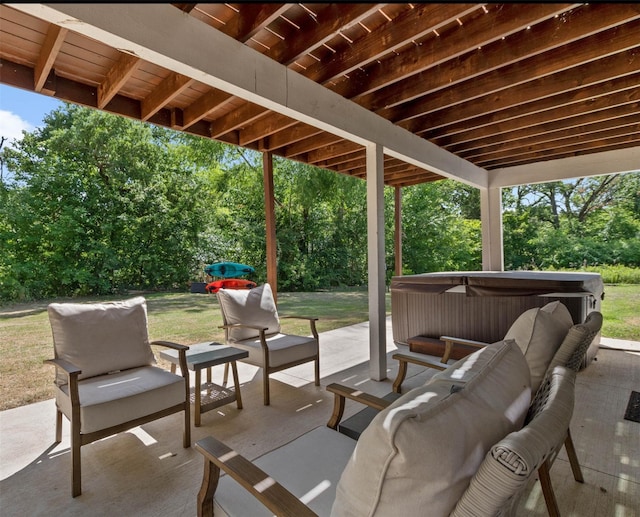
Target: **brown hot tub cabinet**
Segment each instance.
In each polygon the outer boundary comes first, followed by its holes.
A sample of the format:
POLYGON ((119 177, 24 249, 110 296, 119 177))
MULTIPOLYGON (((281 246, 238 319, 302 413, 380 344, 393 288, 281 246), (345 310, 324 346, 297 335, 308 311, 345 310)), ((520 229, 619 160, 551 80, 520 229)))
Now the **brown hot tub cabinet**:
MULTIPOLYGON (((567 307, 575 323, 581 323, 592 310, 601 310, 601 301, 604 296, 602 277, 596 273, 543 272, 516 271, 512 272, 484 272, 444 272, 392 277, 391 285, 392 319, 393 339, 397 345, 406 346, 410 338, 417 336, 436 338, 447 335, 491 343, 501 340, 517 317, 528 309, 542 306, 552 301, 559 300, 567 307)), ((585 366, 591 361, 597 352, 600 336, 597 336, 587 353, 585 366)))

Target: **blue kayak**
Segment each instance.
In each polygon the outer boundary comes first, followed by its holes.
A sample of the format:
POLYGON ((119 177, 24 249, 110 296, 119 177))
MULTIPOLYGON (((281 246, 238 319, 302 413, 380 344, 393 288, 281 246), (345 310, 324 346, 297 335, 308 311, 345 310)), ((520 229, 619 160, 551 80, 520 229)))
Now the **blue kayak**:
POLYGON ((239 276, 243 276, 255 272, 253 267, 243 264, 231 262, 221 262, 209 265, 204 268, 204 272, 209 275, 225 278, 231 278, 239 276))

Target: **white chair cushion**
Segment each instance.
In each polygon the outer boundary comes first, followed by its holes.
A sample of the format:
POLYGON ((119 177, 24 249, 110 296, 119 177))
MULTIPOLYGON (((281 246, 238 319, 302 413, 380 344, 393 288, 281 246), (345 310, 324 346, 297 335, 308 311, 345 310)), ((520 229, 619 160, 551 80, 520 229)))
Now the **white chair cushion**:
POLYGON ((453 372, 405 394, 376 416, 360 437, 355 450, 340 479, 332 512, 332 516, 411 515, 449 515, 492 445, 511 432, 521 428, 530 402, 529 368, 518 346, 511 340, 489 345, 452 365, 453 372))
MULTIPOLYGON (((280 332, 280 323, 274 298, 270 285, 266 283, 258 287, 248 290, 221 289, 216 293, 223 315, 225 324, 245 324, 263 328, 267 328, 266 334, 272 334, 280 332)), ((259 336, 259 331, 246 328, 230 329, 228 335, 231 342, 246 340, 259 336)))
MULTIPOLYGON (((269 363, 270 367, 278 367, 292 362, 304 360, 314 356, 318 354, 318 342, 312 337, 300 336, 279 333, 266 337, 267 346, 269 350, 269 363)), ((242 341, 234 342, 234 346, 249 351, 249 357, 241 361, 259 366, 263 366, 263 350, 259 339, 252 339, 242 341)))
MULTIPOLYGON (((154 366, 149 366, 122 371, 108 375, 93 377, 78 382, 80 406, 81 433, 85 434, 107 428, 151 414, 184 402, 186 397, 185 382, 183 377, 154 366)), ((56 388, 56 403, 61 410, 70 420, 71 414, 71 403, 68 393, 68 384, 56 388)))
POLYGON ((558 301, 554 301, 540 308, 529 309, 519 316, 507 332, 504 339, 514 339, 523 353, 530 367, 532 392, 535 393, 540 385, 550 362, 573 324, 573 320, 566 306, 558 301))
MULTIPOLYGON (((255 460, 254 463, 309 506, 318 515, 329 515, 335 496, 336 485, 344 468, 356 445, 356 441, 322 425, 314 429, 279 448, 274 450, 255 460)), ((219 517, 270 517, 274 513, 269 511, 234 480, 228 476, 221 476, 214 499, 214 516, 219 517)))
MULTIPOLYGON (((130 300, 88 304, 66 303, 53 303, 48 306, 48 313, 52 331, 56 357, 70 362, 82 370, 79 380, 116 371, 154 364, 155 360, 148 340, 146 300, 142 297, 135 297, 130 300)), ((65 376, 57 378, 57 384, 66 382, 65 376)))

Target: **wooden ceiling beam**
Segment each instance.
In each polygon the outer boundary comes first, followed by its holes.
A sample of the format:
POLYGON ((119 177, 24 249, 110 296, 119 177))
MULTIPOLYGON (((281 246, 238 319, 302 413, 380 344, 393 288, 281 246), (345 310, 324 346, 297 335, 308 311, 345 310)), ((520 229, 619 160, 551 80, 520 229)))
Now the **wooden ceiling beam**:
POLYGON ((334 37, 338 33, 346 30, 378 11, 385 4, 353 3, 334 3, 330 4, 316 4, 316 8, 325 5, 325 7, 319 10, 315 19, 310 16, 306 18, 293 38, 286 38, 276 45, 265 51, 265 55, 285 65, 290 65, 300 58, 308 54, 334 37))
POLYGON ((326 62, 319 62, 306 70, 303 74, 314 81, 325 84, 366 65, 393 50, 422 37, 443 26, 478 9, 479 4, 458 4, 454 5, 440 4, 415 4, 414 8, 407 11, 355 41, 343 50, 336 53, 326 62), (428 23, 423 22, 428 19, 428 23))
POLYGON ((99 85, 97 90, 98 98, 97 102, 99 110, 104 108, 119 91, 134 73, 137 69, 141 61, 140 58, 127 53, 121 53, 117 62, 109 69, 104 80, 99 85))
POLYGON ((526 156, 534 152, 546 151, 555 152, 564 148, 623 137, 629 136, 635 133, 640 134, 640 126, 639 119, 636 115, 634 119, 611 128, 603 128, 577 132, 578 131, 566 131, 562 135, 555 138, 550 138, 545 140, 541 138, 522 142, 518 147, 514 147, 506 150, 495 150, 469 159, 475 163, 490 163, 507 159, 518 159, 522 156, 526 156))
POLYGON ((570 146, 540 150, 522 156, 518 158, 488 162, 483 166, 490 169, 508 167, 514 167, 520 165, 537 162, 576 156, 598 152, 603 152, 622 148, 635 146, 640 144, 640 132, 636 131, 633 134, 604 140, 591 141, 570 146))
POLYGON ((192 103, 184 109, 184 126, 188 127, 197 122, 203 119, 210 113, 224 104, 233 97, 231 94, 215 89, 211 89, 211 90, 202 95, 192 103))
POLYGON ((234 10, 238 11, 238 15, 233 17, 230 21, 218 29, 227 35, 243 43, 249 40, 283 14, 291 7, 287 4, 269 3, 256 3, 249 2, 243 3, 230 4, 234 10))
POLYGON ((474 158, 487 153, 518 148, 524 140, 529 144, 552 140, 569 132, 588 133, 630 124, 640 120, 640 102, 609 108, 576 116, 557 119, 551 122, 528 127, 504 134, 499 137, 475 141, 462 148, 456 148, 455 152, 466 159, 474 158))
POLYGON ((516 4, 502 4, 494 6, 488 4, 489 13, 480 16, 451 33, 448 37, 442 36, 433 38, 396 56, 388 64, 383 59, 379 65, 368 67, 363 71, 358 70, 349 75, 349 81, 344 81, 333 90, 346 98, 357 100, 367 94, 461 55, 473 49, 487 44, 549 18, 579 4, 531 4, 527 10, 516 4))
POLYGON ((633 58, 634 48, 640 45, 637 35, 640 28, 640 20, 595 35, 597 43, 580 40, 548 53, 544 53, 515 64, 494 71, 472 80, 457 84, 454 88, 450 88, 403 105, 404 111, 394 108, 395 115, 403 120, 389 119, 412 132, 425 128, 425 124, 434 119, 439 122, 437 127, 468 118, 467 112, 479 113, 498 102, 511 105, 526 102, 548 95, 553 95, 576 87, 580 79, 589 80, 591 74, 605 79, 626 75, 626 70, 633 58), (594 66, 612 66, 607 72, 594 73, 594 66), (460 115, 455 119, 454 112, 460 115), (445 119, 440 118, 446 113, 445 119))
POLYGON ((329 159, 358 151, 364 150, 364 147, 358 144, 345 140, 340 142, 328 145, 323 148, 321 147, 307 153, 307 159, 308 163, 314 164, 324 159, 329 159))
POLYGON ((211 123, 211 137, 216 138, 233 130, 239 129, 263 116, 267 110, 262 107, 252 103, 247 102, 240 108, 230 112, 223 116, 217 119, 211 123))
POLYGON ((284 154, 284 156, 288 158, 308 153, 311 151, 343 141, 343 138, 324 131, 321 135, 315 136, 301 141, 286 147, 284 154))
POLYGON ((599 32, 633 20, 640 17, 640 4, 588 4, 562 16, 555 16, 538 24, 530 30, 526 30, 526 37, 521 37, 523 33, 511 35, 488 44, 479 50, 475 48, 468 53, 430 68, 415 75, 408 80, 401 81, 360 98, 358 103, 391 120, 403 118, 394 112, 393 107, 419 97, 425 96, 444 88, 450 88, 460 83, 545 52, 551 51, 599 32))
POLYGON ((280 149, 283 154, 286 146, 288 146, 323 133, 323 131, 319 129, 300 122, 285 130, 283 130, 271 135, 268 140, 268 150, 275 151, 280 149))
POLYGON ((555 120, 559 118, 553 110, 567 110, 560 117, 579 115, 630 103, 638 100, 638 84, 640 84, 640 73, 636 73, 618 79, 595 83, 556 95, 547 97, 523 104, 517 104, 511 107, 476 117, 470 122, 459 122, 448 126, 442 130, 433 130, 422 133, 423 137, 428 138, 441 147, 445 147, 453 143, 464 143, 489 136, 502 134, 522 128, 555 120))
POLYGON ((141 103, 141 120, 147 121, 158 111, 193 83, 195 79, 173 72, 172 71, 141 103))
POLYGON ((55 91, 50 91, 44 88, 47 78, 53 67, 53 65, 68 32, 68 30, 52 23, 48 30, 40 51, 37 62, 34 69, 34 82, 33 89, 37 92, 49 95, 53 95, 55 91))
MULTIPOLYGON (((461 102, 455 106, 442 109, 436 109, 428 114, 410 120, 399 125, 412 132, 423 135, 434 130, 459 122, 468 121, 476 117, 508 108, 520 106, 525 111, 527 104, 542 98, 549 97, 573 90, 587 85, 600 83, 618 77, 623 77, 640 71, 640 60, 636 57, 637 49, 631 49, 553 74, 505 88, 498 94, 490 89, 491 93, 478 97, 470 94, 471 100, 461 102)), ((432 98, 430 103, 432 108, 437 107, 432 98)), ((444 105, 449 105, 446 99, 442 99, 444 105)), ((636 39, 636 44, 640 44, 640 40, 636 39)), ((475 89, 474 85, 469 87, 475 89)))
MULTIPOLYGON (((256 119, 247 127, 240 129, 240 145, 244 145, 268 137, 298 124, 299 122, 287 116, 268 111, 265 115, 260 118, 256 119)), ((267 144, 269 148, 271 144, 267 144)))

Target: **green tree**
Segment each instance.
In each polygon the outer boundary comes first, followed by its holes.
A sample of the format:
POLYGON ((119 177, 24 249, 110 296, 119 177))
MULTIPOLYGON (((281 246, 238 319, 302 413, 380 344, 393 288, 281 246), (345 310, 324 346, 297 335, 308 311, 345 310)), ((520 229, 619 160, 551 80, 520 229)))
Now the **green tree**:
POLYGON ((13 179, 5 188, 0 235, 3 244, 2 273, 3 297, 15 298, 108 293, 127 288, 166 288, 187 282, 193 270, 200 229, 206 220, 206 214, 196 196, 202 188, 201 175, 195 173, 174 141, 175 133, 143 123, 71 105, 66 105, 46 115, 44 127, 28 134, 12 148, 4 151, 7 166, 13 173, 13 179))

